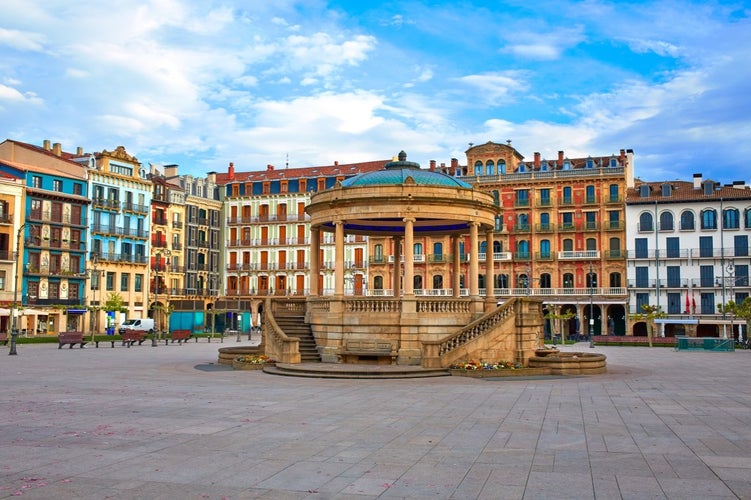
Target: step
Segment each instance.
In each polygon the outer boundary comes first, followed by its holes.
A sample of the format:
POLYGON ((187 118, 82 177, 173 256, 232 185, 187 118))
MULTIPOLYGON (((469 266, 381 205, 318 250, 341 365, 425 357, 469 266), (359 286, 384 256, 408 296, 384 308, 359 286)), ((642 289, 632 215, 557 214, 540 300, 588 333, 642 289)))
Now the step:
POLYGON ((296 364, 278 363, 274 366, 267 366, 262 370, 266 373, 283 376, 291 376, 313 378, 365 379, 397 379, 451 376, 447 369, 425 369, 414 366, 356 364, 343 364, 314 362, 296 364))

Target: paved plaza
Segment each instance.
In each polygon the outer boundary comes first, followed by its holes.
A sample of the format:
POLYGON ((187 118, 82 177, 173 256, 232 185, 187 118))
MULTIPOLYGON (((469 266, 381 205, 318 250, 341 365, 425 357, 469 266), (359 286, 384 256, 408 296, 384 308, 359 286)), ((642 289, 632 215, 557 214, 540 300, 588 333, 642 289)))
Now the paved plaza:
POLYGON ((463 377, 372 380, 315 379, 273 376, 257 371, 235 371, 216 363, 218 347, 240 345, 233 338, 222 343, 192 342, 184 345, 59 349, 54 344, 19 345, 17 357, 0 348, 0 498, 53 499, 388 499, 411 498, 457 499, 624 498, 751 498, 751 350, 725 353, 675 351, 669 348, 599 347, 590 350, 585 342, 564 349, 606 353, 609 373, 601 376, 516 379, 475 379, 463 377))

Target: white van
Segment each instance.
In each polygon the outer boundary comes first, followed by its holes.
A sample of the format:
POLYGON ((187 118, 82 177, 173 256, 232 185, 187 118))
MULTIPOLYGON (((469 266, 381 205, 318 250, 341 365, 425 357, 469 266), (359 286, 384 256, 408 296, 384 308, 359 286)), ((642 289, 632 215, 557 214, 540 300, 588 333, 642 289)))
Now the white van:
POLYGON ((145 331, 150 334, 154 332, 154 320, 151 318, 139 318, 137 319, 128 319, 121 324, 119 329, 119 333, 122 334, 127 330, 132 330, 145 331))

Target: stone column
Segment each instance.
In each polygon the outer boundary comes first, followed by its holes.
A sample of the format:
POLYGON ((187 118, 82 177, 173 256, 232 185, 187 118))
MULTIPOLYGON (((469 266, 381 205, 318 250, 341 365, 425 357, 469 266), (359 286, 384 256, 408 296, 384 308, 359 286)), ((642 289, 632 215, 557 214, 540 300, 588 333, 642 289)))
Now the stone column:
POLYGON ((470 224, 470 245, 471 251, 470 251, 469 274, 469 293, 472 298, 479 298, 478 276, 479 270, 478 225, 475 221, 470 224))
POLYGON ((405 259, 404 268, 404 295, 414 295, 414 233, 413 235, 415 218, 404 218, 405 225, 404 248, 405 259))
POLYGON ((400 237, 393 237, 394 251, 394 261, 393 284, 393 289, 394 297, 401 297, 401 244, 404 238, 400 237))
POLYGON ((494 270, 493 239, 493 230, 489 228, 486 234, 486 259, 485 263, 486 267, 485 277, 486 287, 486 301, 487 305, 486 310, 492 310, 496 304, 496 300, 494 292, 494 278, 495 274, 494 270))
POLYGON ((453 281, 452 285, 453 293, 453 297, 457 298, 461 296, 460 264, 460 236, 457 235, 452 237, 452 245, 453 249, 452 251, 454 256, 453 263, 453 281))
POLYGON ((310 280, 309 278, 310 285, 309 296, 317 296, 318 294, 320 274, 320 264, 319 260, 320 250, 320 229, 317 227, 311 229, 310 272, 310 280))
POLYGON ((334 275, 335 279, 335 295, 339 297, 343 296, 344 292, 344 225, 343 221, 337 221, 335 224, 335 271, 334 275))

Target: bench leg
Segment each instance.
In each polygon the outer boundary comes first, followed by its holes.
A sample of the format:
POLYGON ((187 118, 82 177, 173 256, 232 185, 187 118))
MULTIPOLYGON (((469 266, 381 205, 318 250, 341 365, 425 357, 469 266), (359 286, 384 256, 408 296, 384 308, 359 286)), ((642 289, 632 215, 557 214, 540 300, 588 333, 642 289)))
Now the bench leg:
POLYGON ((61 349, 63 345, 62 343, 59 343, 58 349, 61 349))

